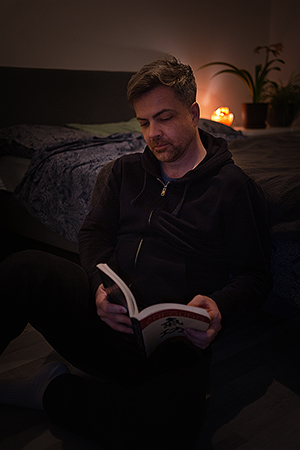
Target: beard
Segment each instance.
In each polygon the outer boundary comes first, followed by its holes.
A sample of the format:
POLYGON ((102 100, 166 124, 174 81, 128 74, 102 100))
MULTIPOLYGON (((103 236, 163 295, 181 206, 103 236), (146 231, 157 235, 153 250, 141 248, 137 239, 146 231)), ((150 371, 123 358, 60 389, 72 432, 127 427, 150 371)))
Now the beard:
POLYGON ((187 146, 181 144, 175 145, 171 142, 162 141, 160 140, 156 140, 152 139, 148 145, 151 151, 154 155, 159 161, 164 162, 170 163, 176 161, 185 153, 187 146))

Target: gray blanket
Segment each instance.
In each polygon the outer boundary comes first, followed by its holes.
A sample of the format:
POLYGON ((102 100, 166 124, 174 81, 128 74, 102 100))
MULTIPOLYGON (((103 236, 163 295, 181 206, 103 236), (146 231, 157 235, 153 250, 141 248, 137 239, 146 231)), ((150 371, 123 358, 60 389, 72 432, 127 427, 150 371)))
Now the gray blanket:
POLYGON ((300 237, 300 133, 293 132, 276 135, 267 135, 246 139, 248 140, 237 140, 228 144, 233 156, 234 161, 263 189, 270 211, 270 218, 271 232, 273 237, 292 234, 300 237))

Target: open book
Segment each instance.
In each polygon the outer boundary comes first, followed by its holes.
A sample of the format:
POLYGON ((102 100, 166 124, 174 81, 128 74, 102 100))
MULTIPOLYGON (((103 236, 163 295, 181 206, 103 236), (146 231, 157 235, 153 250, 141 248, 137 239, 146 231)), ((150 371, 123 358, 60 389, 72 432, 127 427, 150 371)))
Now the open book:
POLYGON ((159 345, 165 341, 173 338, 184 337, 183 331, 187 328, 191 328, 202 331, 206 331, 209 326, 211 319, 207 311, 203 308, 174 303, 163 303, 150 306, 139 312, 135 299, 131 291, 124 281, 106 264, 101 264, 96 265, 102 272, 102 280, 109 299, 113 303, 121 304, 126 307, 132 323, 133 330, 137 340, 138 345, 143 354, 148 357, 155 349, 159 345))

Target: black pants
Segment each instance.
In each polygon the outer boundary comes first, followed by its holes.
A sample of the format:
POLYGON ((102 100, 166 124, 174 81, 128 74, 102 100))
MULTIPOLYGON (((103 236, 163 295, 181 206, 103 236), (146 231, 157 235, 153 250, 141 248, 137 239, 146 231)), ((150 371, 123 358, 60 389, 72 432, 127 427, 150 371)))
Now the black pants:
POLYGON ((91 298, 87 276, 81 267, 69 261, 39 251, 27 251, 12 255, 0 265, 1 308, 0 315, 0 350, 3 351, 10 341, 19 335, 28 323, 41 333, 54 349, 73 365, 106 381, 100 382, 86 379, 73 375, 63 375, 53 380, 46 389, 44 396, 44 408, 53 421, 110 449, 192 449, 203 424, 205 412, 205 400, 208 366, 207 358, 193 348, 180 341, 162 346, 151 358, 145 359, 139 355, 133 337, 116 332, 102 322, 95 312, 94 302, 91 298))

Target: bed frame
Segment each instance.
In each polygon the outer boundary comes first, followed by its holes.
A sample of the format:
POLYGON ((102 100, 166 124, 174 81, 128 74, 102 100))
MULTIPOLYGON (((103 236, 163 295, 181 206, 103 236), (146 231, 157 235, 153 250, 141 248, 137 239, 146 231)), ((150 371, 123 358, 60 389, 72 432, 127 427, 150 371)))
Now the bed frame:
MULTIPOLYGON (((94 124, 124 121, 134 118, 134 112, 127 102, 126 93, 127 83, 134 72, 93 71, 5 67, 0 67, 0 90, 1 106, 0 127, 4 127, 19 124, 62 125, 70 123, 81 123, 94 124)), ((0 190, 0 203, 3 219, 1 226, 3 229, 1 233, 10 232, 33 239, 52 246, 77 253, 78 249, 77 245, 60 236, 39 222, 23 209, 15 205, 12 201, 12 194, 0 190)))
POLYGON ((0 123, 1 127, 19 124, 63 125, 69 123, 87 123, 91 124, 123 121, 131 118, 135 115, 126 98, 126 89, 128 81, 133 74, 132 72, 89 71, 77 70, 45 69, 6 67, 0 67, 0 78, 1 118, 0 123))

